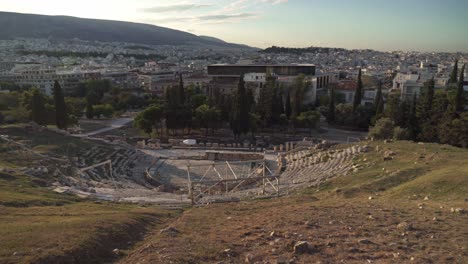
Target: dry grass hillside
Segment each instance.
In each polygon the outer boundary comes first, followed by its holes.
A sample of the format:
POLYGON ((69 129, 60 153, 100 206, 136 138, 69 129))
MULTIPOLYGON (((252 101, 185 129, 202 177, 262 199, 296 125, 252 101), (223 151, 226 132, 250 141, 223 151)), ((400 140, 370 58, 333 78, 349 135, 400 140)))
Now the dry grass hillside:
POLYGON ((187 211, 163 232, 156 232, 141 246, 124 258, 121 263, 356 263, 463 263, 467 262, 468 216, 460 209, 465 208, 468 189, 468 150, 433 144, 367 142, 371 151, 355 158, 356 169, 353 173, 339 177, 322 184, 279 199, 212 205, 187 211))

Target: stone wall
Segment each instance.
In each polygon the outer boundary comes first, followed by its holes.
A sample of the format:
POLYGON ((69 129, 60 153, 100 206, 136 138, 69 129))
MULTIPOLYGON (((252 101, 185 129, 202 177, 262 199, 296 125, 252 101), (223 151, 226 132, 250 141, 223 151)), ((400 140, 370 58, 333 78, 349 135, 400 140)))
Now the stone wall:
POLYGON ((205 159, 215 161, 242 161, 257 160, 261 160, 265 159, 263 154, 254 153, 232 152, 224 152, 210 151, 206 151, 205 155, 205 159))

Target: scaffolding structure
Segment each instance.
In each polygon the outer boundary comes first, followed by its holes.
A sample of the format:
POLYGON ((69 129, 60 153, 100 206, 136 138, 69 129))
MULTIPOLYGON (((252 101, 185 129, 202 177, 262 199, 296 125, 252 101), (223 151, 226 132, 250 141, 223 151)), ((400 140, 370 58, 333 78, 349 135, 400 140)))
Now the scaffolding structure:
POLYGON ((212 195, 228 196, 244 190, 256 190, 263 195, 274 194, 279 195, 280 187, 280 179, 279 175, 271 170, 268 166, 267 162, 264 158, 263 160, 233 161, 214 162, 208 165, 187 165, 188 193, 193 205, 198 203, 201 198, 212 195), (194 173, 194 170, 198 170, 198 173, 194 173), (203 171, 203 175, 199 173, 203 171))

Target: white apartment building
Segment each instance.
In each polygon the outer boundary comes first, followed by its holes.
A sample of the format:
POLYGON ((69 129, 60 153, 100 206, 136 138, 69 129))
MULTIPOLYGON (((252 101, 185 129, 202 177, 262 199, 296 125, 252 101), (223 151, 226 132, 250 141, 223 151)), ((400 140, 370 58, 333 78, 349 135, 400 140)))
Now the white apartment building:
MULTIPOLYGON (((413 72, 408 73, 398 73, 395 77, 393 81, 393 90, 401 90, 401 99, 411 99, 414 94, 420 95, 421 89, 427 81, 434 77, 434 75, 434 74, 427 72, 423 73, 413 72)), ((436 77, 434 78, 435 84, 435 88, 444 88, 448 84, 449 78, 445 77, 436 77)))
POLYGON ((32 68, 34 69, 25 69, 15 74, 14 82, 19 85, 26 85, 38 88, 46 95, 52 95, 52 92, 55 81, 58 81, 62 88, 65 93, 69 93, 73 91, 78 85, 81 82, 100 79, 100 73, 98 72, 66 71, 68 72, 58 72, 54 69, 32 68))

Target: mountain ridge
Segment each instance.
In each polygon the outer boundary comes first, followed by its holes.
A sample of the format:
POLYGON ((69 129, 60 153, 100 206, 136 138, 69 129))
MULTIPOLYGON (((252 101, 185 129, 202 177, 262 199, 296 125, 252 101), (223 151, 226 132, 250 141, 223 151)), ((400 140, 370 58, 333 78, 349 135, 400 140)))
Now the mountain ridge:
POLYGON ((228 43, 213 37, 202 37, 183 31, 143 23, 83 18, 59 15, 55 16, 7 12, 0 11, 0 25, 3 25, 0 35, 0 39, 31 38, 72 39, 76 38, 82 40, 108 42, 117 42, 134 43, 150 45, 201 45, 216 46, 230 48, 246 48, 247 46, 238 44, 228 43))

